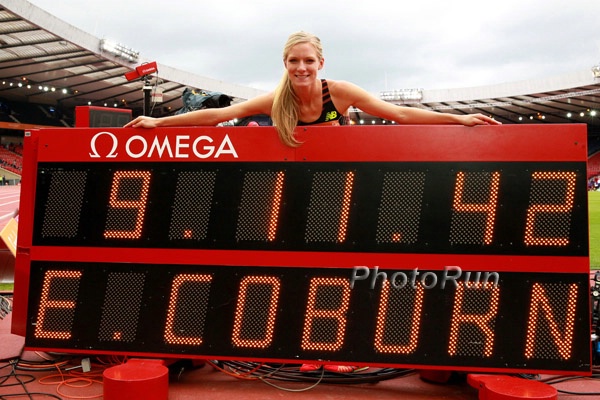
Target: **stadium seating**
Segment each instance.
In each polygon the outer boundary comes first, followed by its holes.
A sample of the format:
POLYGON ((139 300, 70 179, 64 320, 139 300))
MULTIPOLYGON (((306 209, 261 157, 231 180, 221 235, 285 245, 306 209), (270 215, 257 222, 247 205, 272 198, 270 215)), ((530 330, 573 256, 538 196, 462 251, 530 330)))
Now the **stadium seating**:
MULTIPOLYGON (((0 168, 13 172, 21 176, 22 164, 22 155, 16 152, 17 151, 12 151, 3 146, 0 146, 0 168)), ((9 149, 10 148, 21 151, 22 147, 21 145, 9 145, 9 149)))
POLYGON ((596 153, 589 157, 588 162, 587 173, 587 177, 588 179, 596 175, 600 174, 600 151, 596 153))

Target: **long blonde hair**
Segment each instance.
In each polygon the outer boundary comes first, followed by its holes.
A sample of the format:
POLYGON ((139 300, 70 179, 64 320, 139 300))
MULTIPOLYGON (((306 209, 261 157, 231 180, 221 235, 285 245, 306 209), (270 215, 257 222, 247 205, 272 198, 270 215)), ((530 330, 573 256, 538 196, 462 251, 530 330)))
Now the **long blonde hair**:
MULTIPOLYGON (((287 71, 285 71, 281 80, 274 93, 274 98, 271 116, 282 142, 287 145, 294 147, 301 143, 294 137, 294 130, 297 126, 299 110, 298 99, 291 84, 287 71)), ((283 56, 284 63, 292 47, 298 44, 304 43, 308 43, 312 44, 316 51, 319 59, 323 59, 323 50, 320 40, 316 35, 301 31, 290 35, 284 47, 283 56)))

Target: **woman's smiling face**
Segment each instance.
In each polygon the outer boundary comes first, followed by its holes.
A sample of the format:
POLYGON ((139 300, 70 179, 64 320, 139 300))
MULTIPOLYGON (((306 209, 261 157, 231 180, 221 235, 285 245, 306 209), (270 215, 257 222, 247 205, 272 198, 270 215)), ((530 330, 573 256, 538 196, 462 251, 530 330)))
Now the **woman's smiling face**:
POLYGON ((288 72, 289 78, 293 85, 296 86, 308 85, 312 84, 317 77, 318 71, 323 67, 324 59, 320 58, 314 46, 310 42, 295 44, 289 51, 284 63, 288 72))

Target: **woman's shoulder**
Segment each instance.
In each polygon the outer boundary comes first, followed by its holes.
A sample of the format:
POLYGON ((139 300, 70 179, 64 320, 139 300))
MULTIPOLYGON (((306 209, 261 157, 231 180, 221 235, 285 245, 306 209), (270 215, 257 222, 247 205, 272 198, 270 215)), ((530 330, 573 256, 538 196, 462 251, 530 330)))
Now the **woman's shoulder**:
POLYGON ((327 79, 328 86, 333 95, 337 94, 340 95, 357 93, 363 90, 358 86, 351 82, 343 80, 331 80, 327 79))
POLYGON ((343 90, 351 85, 349 81, 339 80, 325 79, 329 88, 335 90, 343 90))
POLYGON ((341 80, 327 80, 330 93, 336 105, 343 109, 353 105, 358 101, 366 96, 367 94, 364 90, 352 82, 341 80))

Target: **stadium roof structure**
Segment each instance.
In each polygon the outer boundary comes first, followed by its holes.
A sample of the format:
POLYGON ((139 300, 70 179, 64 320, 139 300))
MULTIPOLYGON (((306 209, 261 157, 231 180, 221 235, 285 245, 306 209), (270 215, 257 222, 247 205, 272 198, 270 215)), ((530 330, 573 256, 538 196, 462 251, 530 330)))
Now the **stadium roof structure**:
MULTIPOLYGON (((129 80, 124 76, 139 67, 154 61, 120 45, 107 46, 106 42, 65 22, 24 0, 0 0, 0 99, 57 106, 63 109, 71 109, 79 105, 87 105, 132 108, 138 115, 143 108, 142 78, 129 80)), ((456 114, 479 112, 489 115, 504 123, 587 123, 590 134, 600 133, 600 89, 600 65, 590 69, 561 76, 480 87, 442 90, 411 89, 381 93, 381 97, 392 103, 456 114)), ((162 102, 154 103, 153 116, 171 114, 182 107, 181 97, 185 88, 223 93, 232 97, 236 103, 259 95, 262 91, 213 79, 174 69, 157 61, 158 71, 152 78, 162 91, 162 102)), ((354 117, 368 123, 384 123, 358 110, 353 110, 354 117)))
MULTIPOLYGON (((75 27, 24 0, 0 0, 0 99, 30 103, 54 105, 67 109, 80 105, 89 105, 143 109, 143 78, 128 80, 125 75, 142 65, 154 62, 135 53, 127 54, 127 49, 117 44, 118 48, 111 48, 105 41, 75 27)), ((173 112, 182 107, 181 95, 186 87, 224 93, 239 101, 261 94, 259 90, 195 75, 158 63, 158 72, 152 76, 153 86, 158 82, 162 92, 162 102, 154 110, 159 114, 173 112)))

